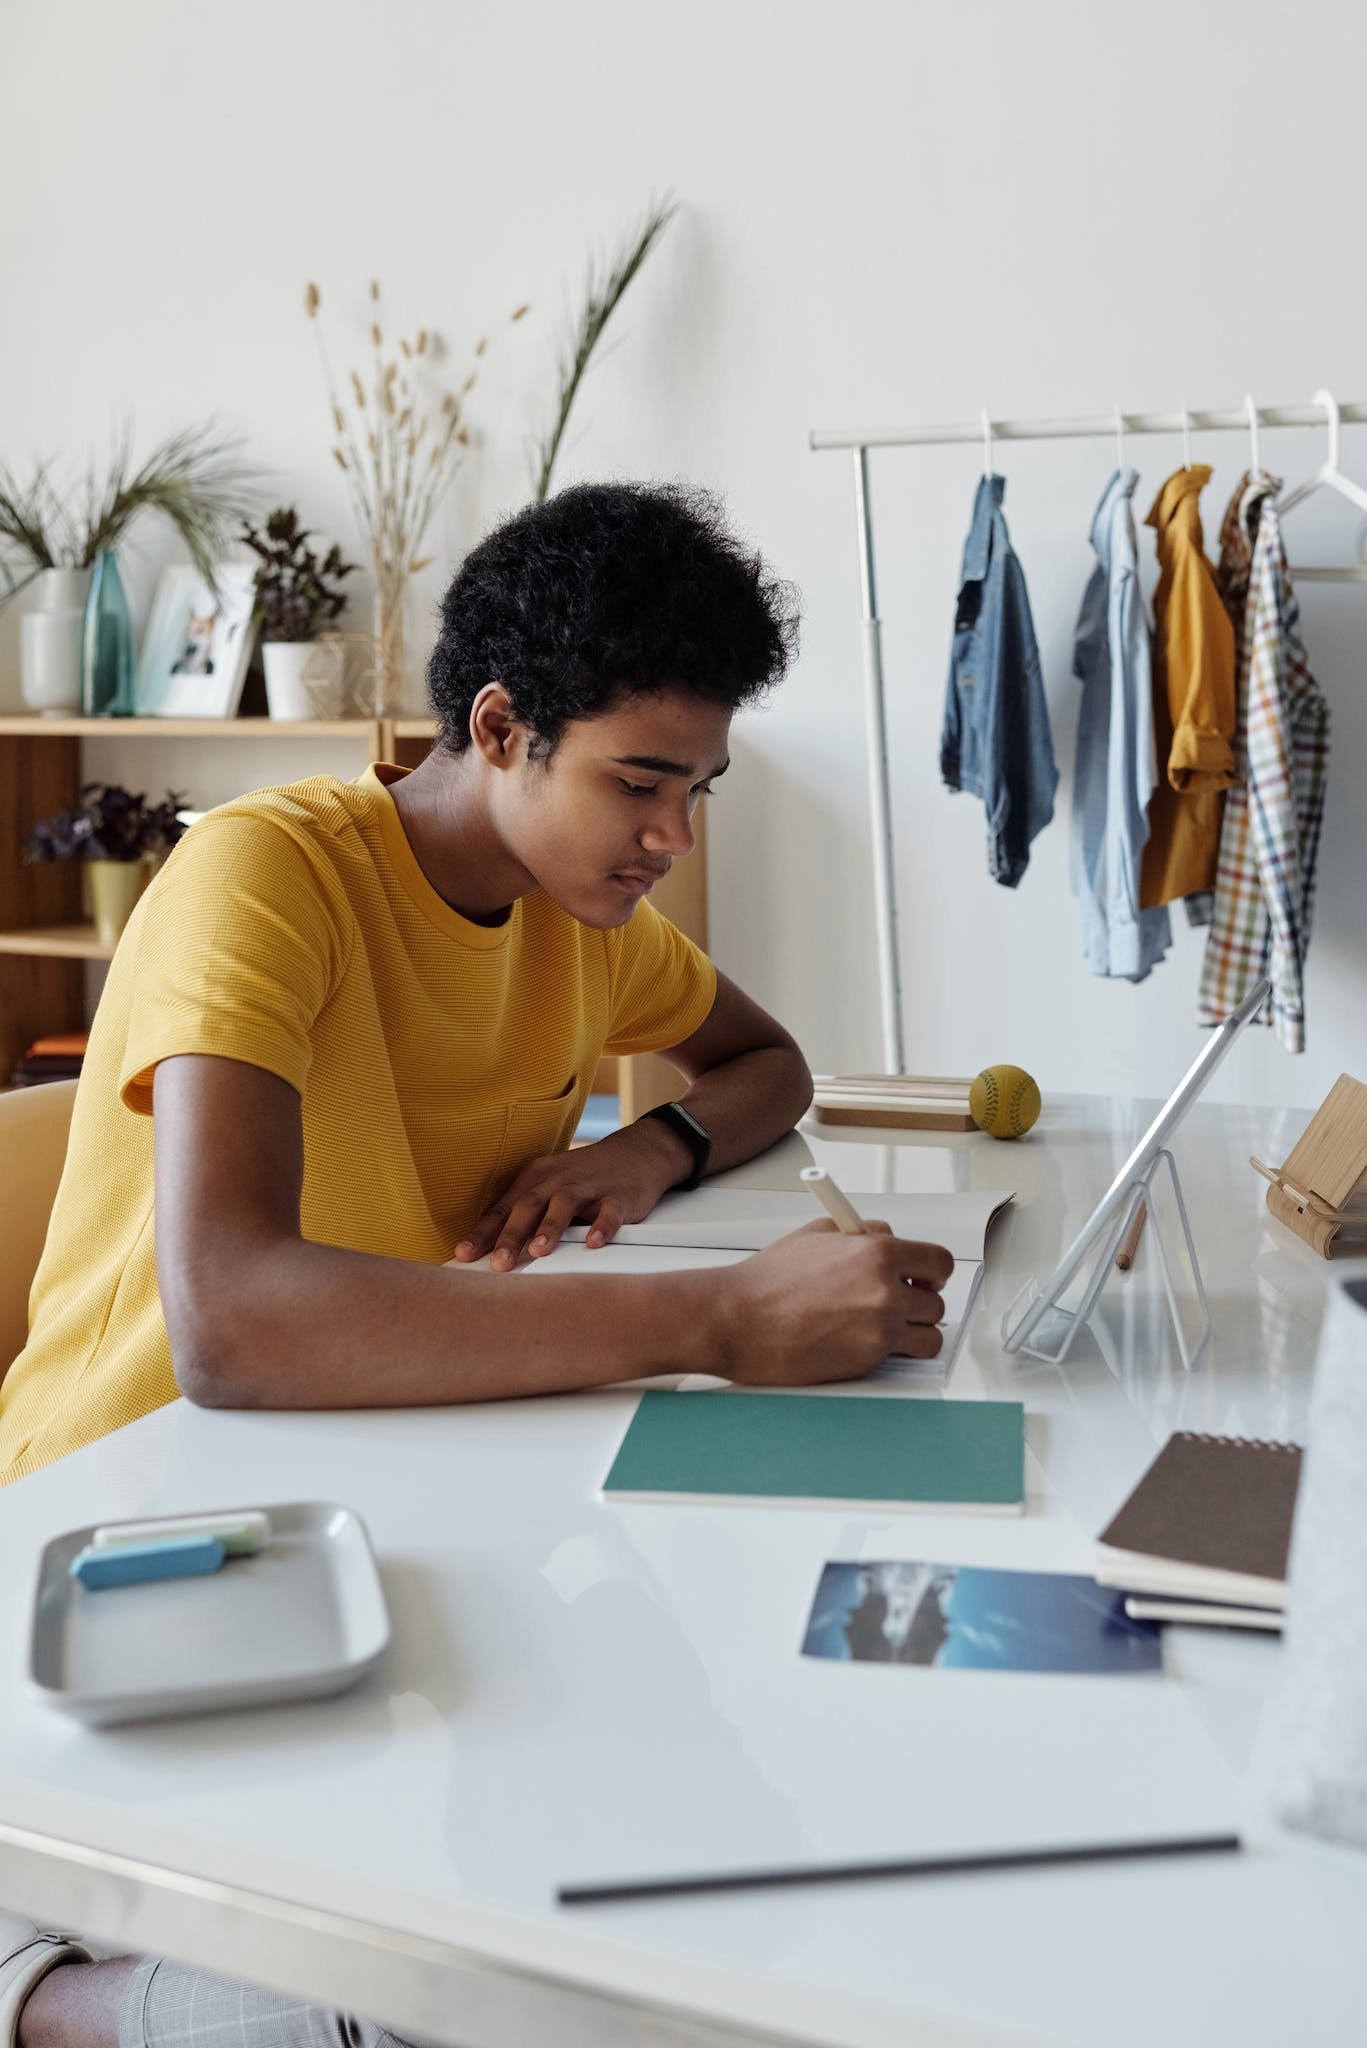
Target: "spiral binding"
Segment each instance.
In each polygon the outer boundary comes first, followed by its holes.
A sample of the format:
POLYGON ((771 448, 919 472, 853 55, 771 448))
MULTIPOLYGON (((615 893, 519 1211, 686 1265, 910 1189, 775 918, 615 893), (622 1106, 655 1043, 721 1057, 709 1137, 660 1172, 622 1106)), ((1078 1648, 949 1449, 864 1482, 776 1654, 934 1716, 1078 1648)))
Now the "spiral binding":
POLYGON ((1190 1431, 1180 1431, 1175 1433, 1178 1439, 1203 1444, 1236 1446, 1246 1448, 1257 1448, 1283 1452, 1297 1452, 1301 1447, 1291 1443, 1281 1441, 1190 1431))

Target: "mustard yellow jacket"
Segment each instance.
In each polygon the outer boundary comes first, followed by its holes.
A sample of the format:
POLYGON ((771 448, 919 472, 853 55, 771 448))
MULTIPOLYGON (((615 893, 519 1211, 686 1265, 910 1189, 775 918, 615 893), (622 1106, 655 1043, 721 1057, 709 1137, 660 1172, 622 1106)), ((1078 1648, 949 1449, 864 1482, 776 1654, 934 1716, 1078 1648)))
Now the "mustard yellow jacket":
POLYGON ((1154 724, 1158 779, 1149 807, 1149 833, 1141 870, 1141 907, 1149 909, 1214 887, 1224 791, 1237 779, 1233 744, 1236 719, 1234 631, 1204 550, 1198 498, 1213 473, 1208 465, 1178 469, 1162 487, 1145 523, 1155 528, 1160 577, 1154 600, 1154 724))

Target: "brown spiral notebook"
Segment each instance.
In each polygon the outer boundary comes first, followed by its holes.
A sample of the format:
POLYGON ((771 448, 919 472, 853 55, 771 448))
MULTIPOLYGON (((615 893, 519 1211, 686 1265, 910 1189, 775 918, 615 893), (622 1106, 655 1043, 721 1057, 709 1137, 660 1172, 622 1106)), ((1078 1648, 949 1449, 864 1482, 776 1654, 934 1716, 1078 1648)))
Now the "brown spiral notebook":
POLYGON ((1180 1431, 1172 1436, 1099 1538, 1098 1582, 1138 1594, 1226 1602, 1279 1611, 1285 1608, 1287 1563, 1302 1453, 1295 1445, 1180 1431))

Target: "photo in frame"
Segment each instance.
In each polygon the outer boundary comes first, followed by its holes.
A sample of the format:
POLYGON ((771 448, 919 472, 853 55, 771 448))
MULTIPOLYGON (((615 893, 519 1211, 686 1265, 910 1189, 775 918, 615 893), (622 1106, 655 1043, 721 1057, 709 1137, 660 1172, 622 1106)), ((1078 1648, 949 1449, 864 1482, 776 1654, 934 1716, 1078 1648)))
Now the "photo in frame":
POLYGON ((237 712, 255 638, 254 568, 250 562, 215 564, 213 585, 190 563, 166 567, 159 579, 136 670, 135 705, 137 715, 176 718, 231 718, 237 712))

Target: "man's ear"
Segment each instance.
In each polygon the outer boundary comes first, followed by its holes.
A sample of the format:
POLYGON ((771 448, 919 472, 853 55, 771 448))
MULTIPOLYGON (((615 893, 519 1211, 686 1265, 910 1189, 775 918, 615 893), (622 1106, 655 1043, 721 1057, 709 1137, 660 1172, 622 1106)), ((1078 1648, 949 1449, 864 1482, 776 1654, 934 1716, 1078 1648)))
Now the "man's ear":
POLYGON ((488 683, 480 690, 471 708, 470 731, 472 744, 491 767, 501 769, 520 764, 525 752, 525 732, 512 714, 509 693, 501 683, 488 683))

